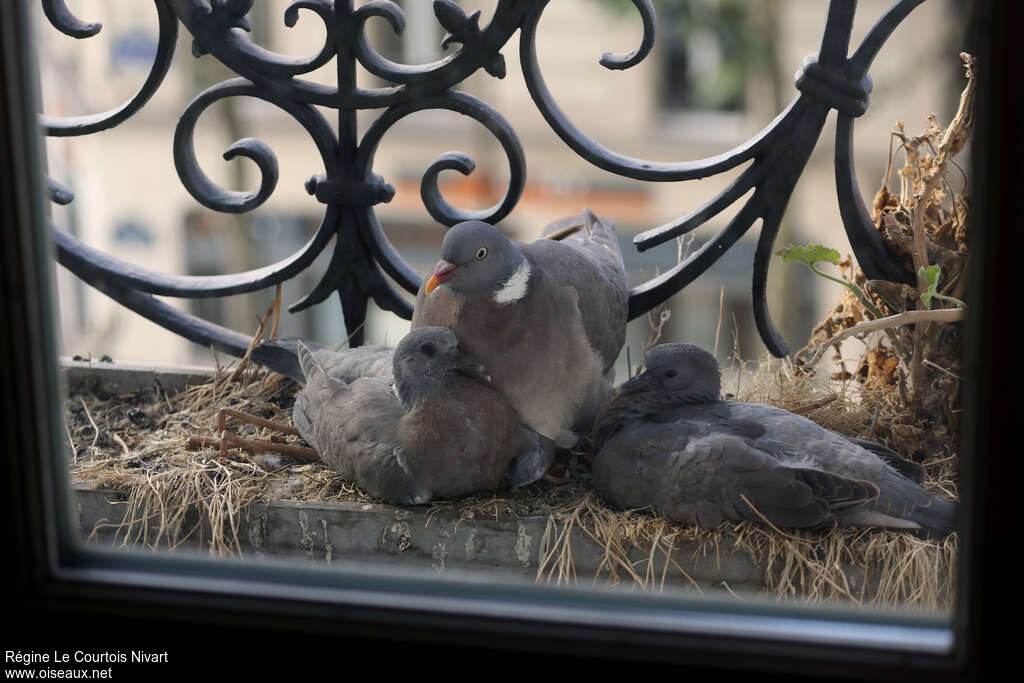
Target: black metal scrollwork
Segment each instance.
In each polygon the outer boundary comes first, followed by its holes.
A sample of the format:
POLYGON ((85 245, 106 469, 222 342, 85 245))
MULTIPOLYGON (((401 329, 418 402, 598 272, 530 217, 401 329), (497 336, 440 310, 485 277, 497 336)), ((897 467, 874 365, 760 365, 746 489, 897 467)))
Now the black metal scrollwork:
MULTIPOLYGON (((364 34, 368 20, 384 20, 400 35, 406 22, 401 7, 389 0, 372 0, 355 9, 353 0, 296 0, 284 11, 284 25, 295 27, 302 9, 318 16, 326 28, 324 44, 310 57, 294 57, 270 52, 248 37, 251 0, 154 0, 159 22, 158 46, 148 77, 134 96, 111 112, 67 118, 40 116, 43 133, 52 136, 85 135, 116 126, 142 108, 161 84, 173 57, 179 22, 192 34, 194 55, 210 54, 240 76, 213 86, 198 95, 183 112, 174 135, 174 160, 181 182, 199 203, 216 211, 240 213, 259 207, 274 191, 278 177, 276 156, 264 142, 249 138, 233 143, 223 158, 247 157, 260 169, 260 187, 244 193, 219 188, 199 167, 193 147, 193 129, 206 107, 225 97, 254 97, 276 105, 302 125, 316 146, 325 169, 309 178, 305 189, 325 207, 322 222, 310 241, 290 257, 266 267, 231 275, 181 276, 153 272, 113 258, 54 228, 58 259, 69 270, 129 308, 187 338, 241 355, 250 341, 243 335, 175 310, 152 296, 212 297, 258 290, 290 279, 308 267, 335 235, 337 239, 328 272, 305 298, 289 307, 293 312, 318 303, 337 290, 352 344, 359 344, 368 299, 408 319, 412 308, 383 275, 415 294, 422 280, 386 238, 373 206, 391 200, 395 189, 372 171, 376 148, 394 122, 425 109, 449 110, 475 119, 497 139, 509 161, 510 181, 502 200, 490 208, 471 212, 449 205, 438 188, 438 175, 446 169, 471 174, 476 164, 460 151, 441 155, 424 171, 420 193, 428 214, 445 227, 470 218, 496 223, 513 211, 526 183, 526 158, 518 136, 501 114, 482 100, 451 88, 479 69, 503 79, 507 67, 501 51, 515 31, 521 31, 520 62, 531 97, 551 128, 583 159, 613 174, 653 182, 680 182, 709 176, 748 164, 739 176, 711 200, 677 220, 638 234, 633 243, 642 251, 692 231, 750 193, 726 227, 682 263, 630 291, 630 318, 634 318, 668 299, 704 272, 758 220, 761 224, 753 266, 752 295, 757 328, 772 354, 786 355, 788 348, 770 320, 766 297, 768 263, 786 205, 819 138, 829 110, 838 110, 835 167, 840 213, 853 250, 867 276, 911 283, 914 277, 885 248, 858 191, 852 155, 853 119, 866 112, 871 85, 867 71, 884 42, 921 0, 899 0, 873 27, 851 57, 847 56, 857 0, 831 0, 819 52, 806 58, 794 81, 799 94, 772 122, 741 146, 707 159, 669 163, 630 158, 608 149, 579 129, 561 109, 544 81, 537 56, 535 31, 549 0, 499 0, 490 21, 481 28, 479 11, 468 15, 452 0, 433 0, 437 22, 447 31, 442 45, 459 44, 459 50, 435 62, 421 65, 397 64, 375 51, 364 34), (334 60, 339 80, 333 88, 300 77, 334 60), (356 63, 392 85, 368 89, 355 86, 356 63), (355 112, 364 109, 384 110, 359 139, 355 112), (338 110, 336 129, 319 113, 318 106, 338 110)), ((607 69, 628 69, 642 62, 655 44, 656 18, 652 0, 631 0, 643 23, 641 45, 629 55, 604 54, 599 61, 607 69)), ((76 39, 97 35, 102 25, 78 20, 61 0, 40 0, 51 25, 76 39)), ((74 198, 68 189, 50 179, 50 200, 64 205, 74 198)))

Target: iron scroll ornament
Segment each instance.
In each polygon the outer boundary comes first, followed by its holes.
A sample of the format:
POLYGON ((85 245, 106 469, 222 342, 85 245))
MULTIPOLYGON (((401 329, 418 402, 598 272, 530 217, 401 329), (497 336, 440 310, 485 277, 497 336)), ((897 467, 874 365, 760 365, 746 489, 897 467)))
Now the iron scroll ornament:
MULTIPOLYGON (((460 49, 438 61, 422 65, 400 65, 376 53, 364 35, 370 18, 384 19, 400 35, 406 23, 401 8, 389 0, 372 0, 356 8, 353 0, 295 0, 284 13, 285 25, 295 26, 301 9, 318 17, 326 27, 324 43, 314 55, 296 58, 268 51, 247 37, 252 0, 155 0, 159 26, 158 47, 147 78, 136 94, 121 106, 101 114, 66 118, 40 117, 46 136, 85 135, 114 127, 142 108, 163 80, 172 59, 180 23, 193 36, 193 55, 210 54, 240 76, 207 88, 188 105, 174 131, 174 162, 182 184, 199 203, 216 211, 242 213, 260 206, 276 189, 278 159, 267 145, 250 137, 233 143, 223 158, 247 157, 260 169, 260 187, 248 192, 227 191, 208 178, 197 162, 191 136, 197 121, 209 104, 227 97, 256 97, 279 107, 301 124, 315 143, 324 167, 306 182, 306 190, 325 207, 321 223, 308 243, 278 263, 241 273, 211 276, 169 275, 145 269, 101 253, 54 226, 58 261, 77 276, 139 314, 196 343, 215 346, 240 357, 252 339, 171 307, 154 295, 188 298, 214 297, 261 290, 302 273, 336 236, 330 267, 310 293, 288 308, 294 312, 321 302, 337 290, 352 345, 360 345, 368 301, 408 319, 413 309, 384 275, 412 294, 418 290, 422 278, 388 241, 373 207, 394 197, 394 188, 372 172, 375 149, 394 122, 423 109, 447 109, 477 120, 498 140, 509 162, 510 178, 504 197, 488 210, 466 211, 448 204, 436 184, 442 170, 471 174, 475 163, 460 151, 443 154, 428 167, 421 181, 421 198, 432 219, 448 227, 469 218, 496 223, 513 211, 525 186, 526 158, 518 136, 501 114, 483 100, 451 88, 481 68, 498 79, 507 73, 502 48, 517 30, 521 32, 520 61, 530 95, 554 132, 583 159, 612 174, 652 182, 679 182, 711 176, 749 162, 747 168, 714 198, 677 220, 636 235, 633 243, 641 252, 692 231, 752 191, 727 226, 679 265, 629 291, 630 320, 664 302, 703 273, 757 221, 762 221, 753 264, 752 298, 756 326, 769 351, 780 357, 789 349, 770 319, 766 297, 768 264, 786 205, 819 138, 830 109, 837 109, 835 171, 841 217, 857 260, 868 277, 914 284, 915 278, 883 244, 857 187, 852 152, 853 119, 866 112, 871 84, 867 72, 878 51, 899 24, 924 0, 900 0, 881 17, 851 56, 847 56, 857 0, 830 0, 819 52, 806 58, 796 77, 797 95, 771 123, 742 145, 713 157, 674 164, 620 156, 584 133, 563 113, 544 81, 536 50, 536 29, 549 0, 499 0, 488 25, 479 26, 480 11, 468 15, 452 0, 433 0, 437 20, 448 32, 442 44, 459 43, 460 49), (334 60, 338 84, 332 88, 300 77, 334 60), (367 89, 356 86, 356 64, 393 85, 367 89), (360 139, 356 124, 357 110, 383 109, 360 139), (334 128, 317 107, 338 111, 334 128)), ((651 0, 631 0, 643 22, 641 46, 629 55, 604 54, 599 62, 608 69, 628 69, 645 60, 655 43, 656 17, 651 0)), ((46 16, 57 30, 79 39, 97 35, 102 25, 76 19, 61 0, 41 0, 46 16)), ((74 195, 51 179, 50 200, 66 205, 74 195)))

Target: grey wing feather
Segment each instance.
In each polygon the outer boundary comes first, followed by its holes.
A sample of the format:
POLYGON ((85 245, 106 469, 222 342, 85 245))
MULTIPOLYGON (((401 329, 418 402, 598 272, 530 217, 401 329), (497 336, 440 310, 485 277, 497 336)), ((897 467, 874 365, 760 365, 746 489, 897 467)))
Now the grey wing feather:
POLYGON ((891 469, 884 472, 882 477, 875 482, 880 490, 878 500, 870 507, 872 511, 894 518, 909 520, 931 531, 947 534, 955 530, 955 519, 957 512, 957 504, 951 501, 934 498, 916 483, 899 472, 891 469))
POLYGON ((746 439, 723 435, 714 435, 697 440, 693 446, 697 450, 706 449, 708 466, 720 468, 705 473, 705 484, 697 490, 703 498, 717 499, 725 519, 760 520, 761 514, 774 525, 789 527, 812 527, 828 523, 837 507, 843 508, 862 504, 878 495, 878 489, 869 483, 851 480, 826 472, 782 465, 769 453, 759 449, 746 439))
POLYGON ((558 285, 574 287, 578 294, 578 303, 587 337, 591 345, 601 356, 607 369, 613 366, 625 341, 625 326, 628 314, 628 283, 614 224, 609 219, 600 219, 586 208, 581 217, 587 227, 560 241, 540 240, 520 246, 523 253, 547 272, 558 285))
MULTIPOLYGON (((298 345, 301 340, 294 338, 284 338, 265 341, 260 343, 252 350, 250 358, 255 362, 299 382, 304 382, 304 377, 298 361, 298 345)), ((305 342, 314 349, 321 348, 310 342, 305 342)))
POLYGON ((325 388, 332 392, 343 392, 348 390, 347 383, 356 378, 346 379, 343 374, 329 372, 328 367, 337 360, 338 354, 323 349, 314 351, 302 342, 299 342, 298 351, 299 363, 307 386, 313 385, 313 392, 319 393, 325 388))
POLYGON ((905 458, 881 444, 852 437, 845 437, 853 443, 871 452, 880 457, 890 466, 904 476, 919 484, 925 480, 925 470, 921 465, 905 458))
POLYGON ((878 497, 878 488, 869 482, 850 479, 826 472, 782 465, 769 453, 756 448, 749 440, 726 434, 694 437, 673 425, 649 426, 645 429, 653 436, 630 448, 624 440, 635 435, 637 430, 616 437, 596 456, 594 477, 595 487, 615 503, 617 499, 628 499, 632 508, 644 501, 660 513, 678 521, 709 527, 725 520, 761 520, 761 515, 774 525, 789 527, 812 527, 828 524, 836 511, 863 505, 878 497), (622 466, 610 480, 601 460, 617 451, 620 459, 624 449, 633 451, 632 473, 622 466))
POLYGON ((317 358, 317 354, 324 352, 314 350, 299 340, 297 346, 297 358, 305 387, 297 394, 292 415, 293 421, 301 436, 323 456, 324 446, 321 436, 322 425, 325 420, 324 411, 342 401, 345 394, 350 392, 348 385, 343 381, 331 379, 317 358))
POLYGON ((956 531, 957 503, 947 500, 934 498, 927 505, 917 508, 907 517, 927 530, 945 535, 956 531))
POLYGON ((295 426, 302 438, 320 454, 322 454, 322 449, 318 443, 313 424, 313 411, 312 406, 314 405, 305 391, 300 391, 297 395, 293 406, 292 419, 295 426))
POLYGON ((338 351, 332 351, 312 342, 295 338, 284 338, 265 341, 256 346, 251 353, 252 360, 274 371, 289 377, 299 382, 304 382, 304 375, 299 358, 299 348, 304 345, 313 353, 324 358, 336 356, 336 361, 320 361, 328 371, 344 381, 349 382, 360 376, 375 376, 390 377, 392 373, 391 361, 392 357, 392 348, 387 346, 366 346, 338 351), (332 369, 337 365, 337 370, 332 369))
POLYGON ((390 380, 393 376, 393 348, 384 346, 365 346, 337 352, 322 350, 313 352, 317 360, 327 375, 334 379, 349 383, 361 377, 376 377, 390 380))
POLYGON ((553 222, 546 227, 543 232, 544 236, 573 225, 583 225, 581 229, 561 239, 562 243, 569 244, 599 260, 607 260, 613 264, 621 261, 621 249, 612 219, 599 217, 589 209, 584 208, 582 214, 553 222))

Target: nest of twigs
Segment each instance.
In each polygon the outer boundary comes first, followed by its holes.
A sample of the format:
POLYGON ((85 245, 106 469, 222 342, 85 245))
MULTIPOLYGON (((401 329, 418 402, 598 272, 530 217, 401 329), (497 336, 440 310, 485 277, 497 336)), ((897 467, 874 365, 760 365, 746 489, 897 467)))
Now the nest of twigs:
MULTIPOLYGON (((585 453, 576 453, 567 463, 568 485, 541 484, 432 504, 432 508, 456 510, 464 517, 508 519, 546 517, 549 525, 541 543, 538 582, 629 583, 646 590, 661 590, 667 576, 687 578, 687 558, 678 548, 683 542, 698 542, 701 554, 712 556, 740 552, 766 568, 766 591, 779 597, 935 608, 951 604, 956 556, 956 536, 936 541, 909 533, 878 530, 783 531, 756 524, 723 524, 711 531, 688 527, 639 511, 617 511, 607 507, 592 493, 585 453), (581 534, 604 549, 605 560, 595 576, 578 576, 572 560, 570 539, 581 534), (850 572, 867 573, 871 580, 851 589, 850 572), (637 564, 637 550, 645 559, 637 564)), ((192 538, 214 555, 242 555, 237 524, 257 503, 280 500, 381 502, 319 463, 300 462, 271 453, 255 455, 232 448, 223 458, 215 447, 189 451, 189 435, 215 434, 218 411, 225 406, 277 421, 288 422, 297 384, 265 369, 253 366, 231 381, 226 374, 172 396, 155 386, 121 396, 71 395, 66 402, 72 480, 125 493, 125 520, 102 523, 113 527, 123 544, 170 550, 192 538)), ((795 372, 790 364, 766 361, 741 367, 730 390, 738 399, 766 401, 801 413, 832 429, 861 437, 896 408, 845 392, 852 382, 817 379, 795 372)), ((930 491, 956 498, 953 461, 926 463, 930 491)), ((242 437, 267 439, 272 435, 261 427, 232 425, 242 437)))

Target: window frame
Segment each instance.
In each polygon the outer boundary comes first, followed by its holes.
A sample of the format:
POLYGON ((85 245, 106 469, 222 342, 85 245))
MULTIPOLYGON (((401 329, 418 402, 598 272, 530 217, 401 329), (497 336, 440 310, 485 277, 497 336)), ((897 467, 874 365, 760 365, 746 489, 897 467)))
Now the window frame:
POLYGON ((996 646, 1013 636, 998 615, 1011 616, 1007 599, 998 593, 1003 552, 997 539, 1012 538, 998 503, 1012 500, 1011 478, 1000 472, 1001 460, 1015 455, 1012 430, 1019 421, 1010 403, 998 399, 1008 368, 997 368, 992 358, 1013 358, 1013 335, 999 333, 999 323, 1016 304, 1009 278, 1016 266, 1007 237, 1014 234, 1010 203, 1020 191, 1013 184, 1017 153, 1007 141, 1021 97, 1011 64, 1009 3, 977 2, 976 28, 979 77, 972 178, 976 209, 972 225, 972 255, 986 266, 971 269, 970 343, 965 364, 969 375, 965 406, 961 561, 952 630, 939 626, 937 620, 903 615, 885 617, 802 610, 788 613, 762 606, 722 609, 721 604, 687 602, 686 612, 674 613, 678 600, 660 597, 661 610, 646 596, 473 584, 445 579, 418 579, 388 572, 376 575, 103 551, 78 546, 73 539, 68 479, 57 465, 64 456, 52 302, 54 264, 43 199, 34 50, 24 1, 0 3, 0 220, 2 232, 0 294, 0 404, 4 417, 3 436, 8 537, 16 579, 5 587, 6 614, 25 629, 16 648, 105 627, 113 637, 133 637, 140 622, 179 647, 200 637, 265 639, 282 630, 313 642, 377 643, 380 648, 408 642, 443 658, 462 646, 538 654, 569 654, 600 667, 609 660, 670 664, 690 670, 737 669, 820 676, 985 681, 1014 650, 996 646), (952 651, 942 654, 942 633, 953 634, 952 651), (42 617, 47 628, 27 626, 42 617))

